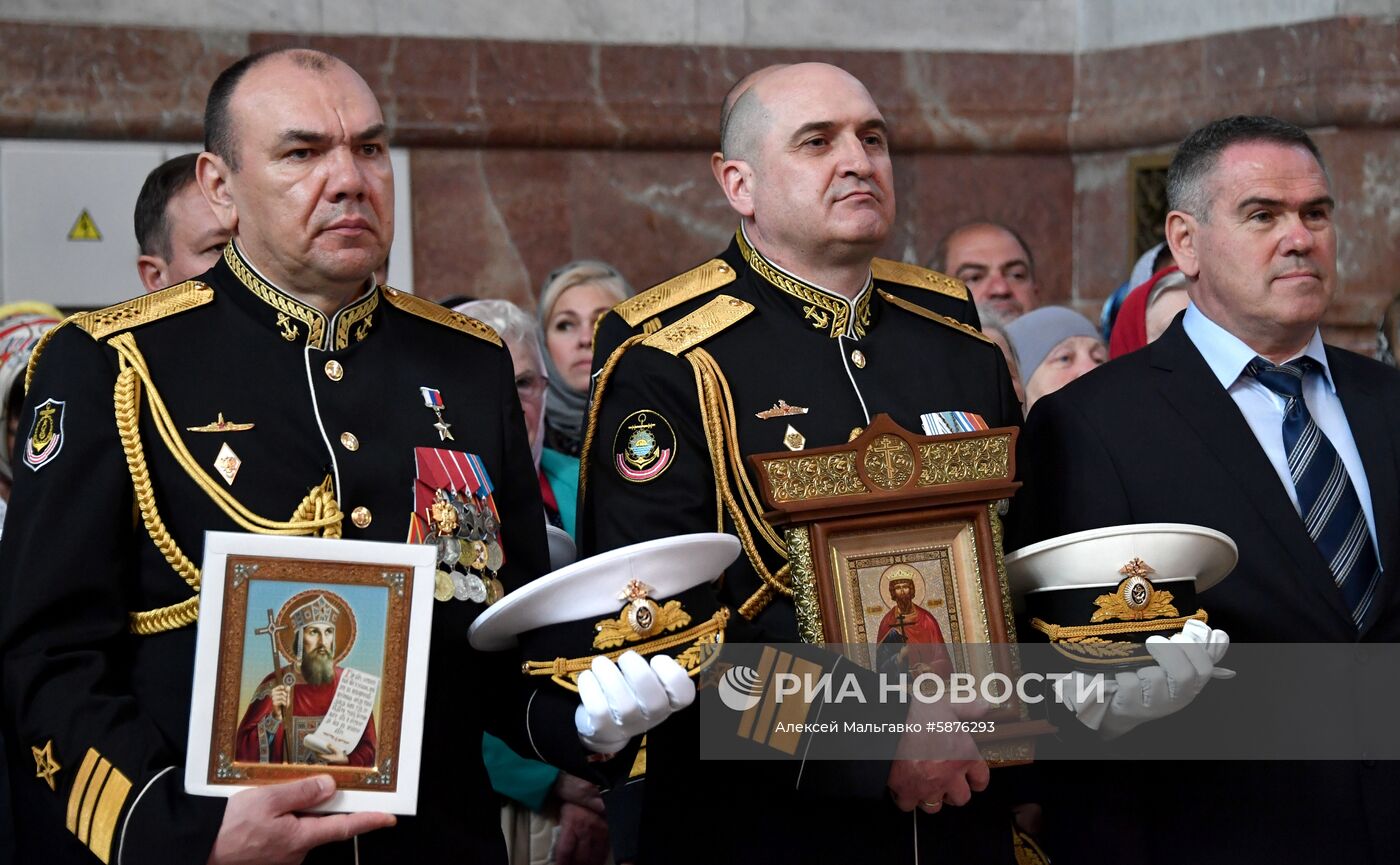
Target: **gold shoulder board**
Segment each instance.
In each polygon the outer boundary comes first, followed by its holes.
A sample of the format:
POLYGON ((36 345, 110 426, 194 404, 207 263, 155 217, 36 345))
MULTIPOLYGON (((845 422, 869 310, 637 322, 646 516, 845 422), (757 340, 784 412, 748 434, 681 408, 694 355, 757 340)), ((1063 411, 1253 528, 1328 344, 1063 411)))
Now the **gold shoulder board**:
POLYGON ((69 320, 95 339, 102 339, 113 334, 202 306, 212 301, 214 297, 213 289, 200 281, 191 280, 102 309, 73 315, 69 320))
POLYGON ((446 308, 436 303, 396 289, 385 286, 382 291, 387 300, 395 307, 415 316, 464 332, 502 348, 503 342, 496 332, 489 326, 473 318, 446 308))
POLYGON ((967 288, 961 281, 936 271, 908 263, 877 258, 872 261, 871 268, 873 277, 878 280, 929 290, 961 300, 967 300, 969 296, 967 288))
POLYGON ((995 345, 994 341, 977 329, 968 324, 953 318, 936 313, 894 295, 881 289, 878 294, 888 302, 911 313, 954 329, 987 343, 995 345))
POLYGON ((737 322, 754 311, 753 305, 728 295, 719 295, 698 309, 646 338, 643 344, 677 356, 710 338, 737 322))
POLYGON ((735 270, 720 259, 713 259, 700 266, 670 279, 621 302, 614 307, 614 311, 631 327, 636 327, 647 319, 682 303, 724 286, 736 279, 735 270))

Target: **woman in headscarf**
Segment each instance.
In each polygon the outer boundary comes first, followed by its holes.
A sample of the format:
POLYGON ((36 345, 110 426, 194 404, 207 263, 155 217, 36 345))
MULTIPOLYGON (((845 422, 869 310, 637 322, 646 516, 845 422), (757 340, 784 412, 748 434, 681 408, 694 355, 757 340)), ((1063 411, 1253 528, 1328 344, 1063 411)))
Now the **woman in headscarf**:
POLYGON ((617 270, 604 262, 580 259, 558 268, 547 277, 542 287, 538 306, 540 325, 545 337, 545 356, 549 385, 546 403, 546 447, 577 458, 581 449, 583 422, 586 414, 593 357, 593 335, 596 321, 613 306, 632 295, 632 288, 617 270))
POLYGON ((1049 306, 1033 310, 1007 325, 1005 331, 1017 358, 1025 394, 1027 414, 1038 399, 1055 391, 1107 361, 1107 348, 1093 324, 1081 314, 1067 307, 1049 306))
POLYGON ((1186 276, 1173 264, 1155 273, 1145 282, 1135 287, 1124 300, 1109 341, 1110 358, 1116 358, 1137 350, 1156 340, 1166 329, 1178 313, 1185 309, 1188 303, 1186 276))

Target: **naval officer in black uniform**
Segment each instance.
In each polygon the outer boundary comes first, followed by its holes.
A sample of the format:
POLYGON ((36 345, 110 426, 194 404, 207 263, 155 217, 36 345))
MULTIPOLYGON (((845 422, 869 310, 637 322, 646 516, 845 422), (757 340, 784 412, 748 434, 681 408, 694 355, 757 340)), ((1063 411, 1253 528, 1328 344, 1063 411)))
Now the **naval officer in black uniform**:
POLYGON ((480 758, 484 725, 523 751, 587 773, 572 702, 543 692, 531 703, 514 659, 473 652, 466 634, 486 595, 461 572, 436 597, 417 816, 398 819, 376 814, 297 817, 333 792, 325 778, 259 788, 225 799, 190 797, 182 789, 204 531, 275 532, 403 542, 415 517, 415 478, 424 477, 424 454, 471 466, 476 484, 490 484, 495 524, 489 540, 504 547, 498 577, 508 589, 547 570, 540 499, 508 354, 493 331, 472 319, 374 282, 393 237, 393 180, 382 113, 368 85, 344 63, 320 52, 293 50, 253 55, 225 70, 211 90, 198 177, 207 198, 233 237, 218 264, 197 279, 65 322, 34 355, 12 505, 0 555, 5 740, 13 750, 14 783, 20 862, 300 862, 345 862, 434 861, 446 855, 504 863, 498 813, 480 758))
MULTIPOLYGON (((728 639, 798 642, 782 538, 766 522, 745 459, 749 454, 844 443, 881 411, 915 431, 924 412, 958 410, 978 413, 992 426, 1020 424, 1020 412, 1001 353, 973 326, 941 311, 963 291, 954 281, 921 269, 871 263, 895 216, 894 194, 886 124, 863 85, 843 70, 821 64, 798 64, 768 72, 737 100, 725 133, 722 187, 742 222, 729 252, 621 305, 600 326, 599 344, 618 342, 596 373, 581 485, 581 543, 588 554, 651 538, 718 528, 739 536, 745 552, 718 586, 719 601, 735 611, 728 639)), ((1002 861, 1011 854, 1008 812, 976 803, 987 772, 979 762, 848 766, 838 797, 809 796, 793 766, 697 762, 695 712, 690 710, 652 732, 649 742, 641 858, 643 862, 911 861, 915 835, 910 809, 955 813, 921 817, 918 835, 940 860, 1002 861), (678 838, 673 829, 680 818, 714 825, 678 838)), ((828 774, 808 764, 806 778, 828 774)))

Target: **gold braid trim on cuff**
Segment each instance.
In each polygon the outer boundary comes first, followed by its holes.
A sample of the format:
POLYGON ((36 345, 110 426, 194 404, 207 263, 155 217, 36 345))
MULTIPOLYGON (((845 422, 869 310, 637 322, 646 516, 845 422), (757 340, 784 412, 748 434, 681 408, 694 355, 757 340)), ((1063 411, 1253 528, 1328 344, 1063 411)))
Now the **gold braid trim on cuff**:
POLYGON ((115 420, 144 527, 158 550, 195 595, 171 606, 129 614, 132 632, 147 635, 184 627, 197 621, 201 573, 174 539, 159 514, 139 431, 141 387, 145 386, 156 426, 168 448, 185 471, 244 529, 253 533, 312 535, 320 531, 326 537, 340 537, 342 517, 335 499, 332 479, 328 475, 319 486, 309 491, 288 522, 274 522, 255 515, 225 491, 218 488, 196 463, 175 431, 175 426, 152 383, 144 361, 131 334, 123 333, 109 341, 119 354, 119 371, 114 390, 115 420))
POLYGON ((723 645, 724 631, 730 616, 728 608, 722 607, 709 619, 699 625, 665 637, 599 654, 572 659, 560 657, 550 661, 526 661, 522 666, 522 673, 531 676, 550 676, 555 683, 572 691, 578 691, 576 682, 579 674, 590 668, 595 657, 605 657, 614 661, 629 650, 644 656, 655 654, 689 643, 695 643, 692 647, 676 657, 676 662, 693 677, 703 670, 718 654, 712 650, 706 652, 705 647, 723 645))
POLYGON ((1033 628, 1045 634, 1053 642, 1062 641, 1076 641, 1084 638, 1151 631, 1173 631, 1182 629, 1187 621, 1196 620, 1207 623, 1208 616, 1204 609, 1198 609, 1195 614, 1169 618, 1132 622, 1110 623, 1082 626, 1065 626, 1048 623, 1039 618, 1032 618, 1031 623, 1033 628))

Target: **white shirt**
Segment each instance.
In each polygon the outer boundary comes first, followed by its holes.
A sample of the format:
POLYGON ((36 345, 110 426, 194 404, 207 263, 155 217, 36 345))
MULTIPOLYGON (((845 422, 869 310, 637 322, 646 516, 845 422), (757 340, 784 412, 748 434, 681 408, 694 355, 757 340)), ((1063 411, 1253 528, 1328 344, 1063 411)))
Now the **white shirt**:
MULTIPOLYGON (((1192 303, 1188 305, 1183 320, 1183 328, 1216 377, 1234 401, 1275 470, 1295 509, 1299 509, 1297 492, 1291 479, 1282 432, 1282 424, 1287 400, 1269 389, 1252 376, 1243 374, 1246 367, 1258 354, 1237 337, 1210 319, 1192 303)), ((1363 464, 1332 377, 1320 333, 1315 330, 1307 346, 1288 360, 1306 356, 1317 362, 1323 374, 1304 375, 1303 399, 1314 421, 1339 454, 1359 499, 1374 546, 1376 530, 1369 485, 1363 464)))

